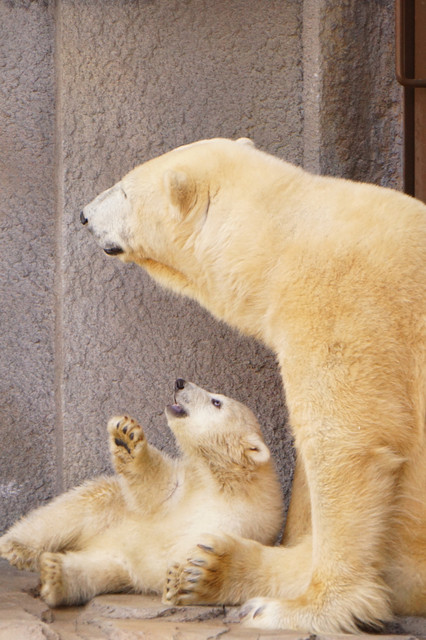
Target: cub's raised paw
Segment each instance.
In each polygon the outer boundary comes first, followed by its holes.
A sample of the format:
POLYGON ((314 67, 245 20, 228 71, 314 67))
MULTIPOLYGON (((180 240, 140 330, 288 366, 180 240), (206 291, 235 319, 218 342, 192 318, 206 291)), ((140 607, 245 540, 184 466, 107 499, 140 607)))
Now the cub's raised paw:
POLYGON ((56 607, 63 603, 65 599, 65 590, 63 581, 62 560, 62 554, 46 552, 41 555, 40 562, 40 572, 41 586, 40 595, 50 607, 56 607))
POLYGON ((184 564, 175 564, 168 569, 165 586, 163 592, 163 603, 179 605, 200 604, 234 604, 236 600, 236 594, 232 594, 232 586, 230 591, 227 577, 229 572, 229 551, 234 541, 229 535, 221 537, 209 535, 204 537, 202 542, 196 546, 184 564))
POLYGON ((38 567, 40 552, 25 545, 13 539, 9 539, 7 536, 3 536, 0 540, 0 556, 8 560, 10 564, 21 570, 28 570, 33 571, 38 569, 38 567))
POLYGON ((113 455, 119 458, 121 462, 125 462, 135 457, 146 445, 146 439, 142 427, 134 420, 125 415, 120 417, 113 417, 108 423, 107 429, 110 435, 110 448, 113 455))

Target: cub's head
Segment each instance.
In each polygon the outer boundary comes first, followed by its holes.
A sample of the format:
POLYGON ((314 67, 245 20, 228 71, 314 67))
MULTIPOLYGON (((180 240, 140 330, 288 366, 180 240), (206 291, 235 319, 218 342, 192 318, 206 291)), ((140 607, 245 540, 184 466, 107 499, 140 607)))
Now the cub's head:
POLYGON ((270 459, 270 452, 263 439, 258 422, 249 408, 237 401, 223 395, 209 392, 190 382, 178 378, 175 384, 174 404, 167 406, 166 411, 167 420, 182 450, 188 454, 203 455, 213 463, 220 466, 239 465, 243 468, 251 468, 268 463, 270 459))

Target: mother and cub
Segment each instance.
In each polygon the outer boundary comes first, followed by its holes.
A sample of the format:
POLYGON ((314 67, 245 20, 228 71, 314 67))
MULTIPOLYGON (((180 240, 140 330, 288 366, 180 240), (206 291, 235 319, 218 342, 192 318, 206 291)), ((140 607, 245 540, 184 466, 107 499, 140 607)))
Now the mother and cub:
POLYGON ((186 584, 184 570, 173 572, 174 587, 166 597, 175 602, 240 602, 253 597, 243 610, 247 624, 260 627, 301 629, 316 632, 355 631, 359 625, 379 625, 393 614, 426 615, 426 206, 412 198, 385 188, 311 174, 258 150, 247 140, 214 139, 183 146, 136 168, 86 207, 80 216, 106 253, 137 263, 164 286, 195 299, 220 319, 259 339, 276 352, 281 370, 297 453, 294 488, 282 547, 270 548, 235 537, 209 539, 198 581, 186 584))

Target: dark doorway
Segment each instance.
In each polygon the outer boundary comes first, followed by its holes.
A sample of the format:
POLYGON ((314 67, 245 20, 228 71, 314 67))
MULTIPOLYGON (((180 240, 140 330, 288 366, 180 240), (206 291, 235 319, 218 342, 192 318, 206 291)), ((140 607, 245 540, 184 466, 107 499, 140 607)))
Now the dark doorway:
POLYGON ((405 122, 404 141, 405 145, 404 154, 404 187, 406 192, 426 202, 426 0, 396 0, 396 67, 397 79, 404 87, 404 114, 405 122))

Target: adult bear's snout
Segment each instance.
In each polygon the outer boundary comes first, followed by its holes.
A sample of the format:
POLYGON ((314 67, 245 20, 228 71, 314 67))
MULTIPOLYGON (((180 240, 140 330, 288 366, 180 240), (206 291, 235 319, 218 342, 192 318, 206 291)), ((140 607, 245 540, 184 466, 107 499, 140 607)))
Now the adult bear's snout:
POLYGON ((82 225, 86 225, 88 223, 88 219, 85 217, 84 212, 85 211, 81 211, 80 216, 80 220, 82 225))

